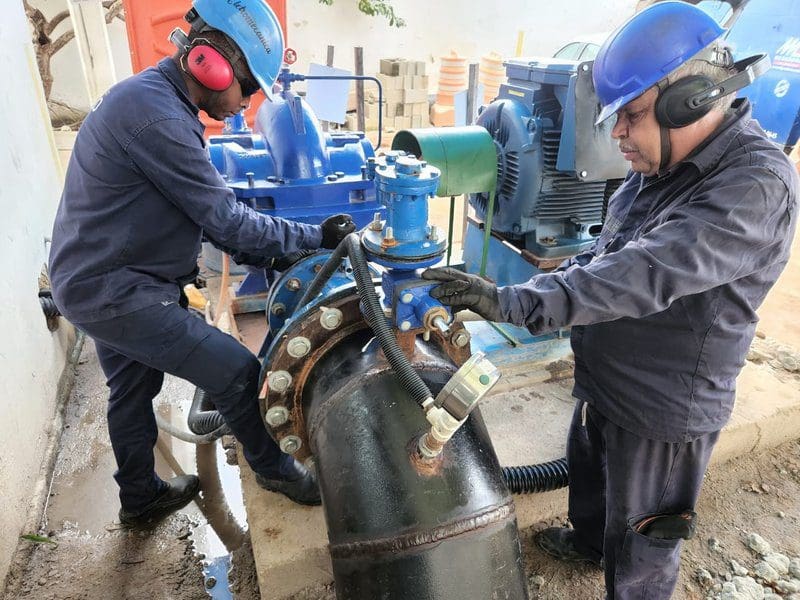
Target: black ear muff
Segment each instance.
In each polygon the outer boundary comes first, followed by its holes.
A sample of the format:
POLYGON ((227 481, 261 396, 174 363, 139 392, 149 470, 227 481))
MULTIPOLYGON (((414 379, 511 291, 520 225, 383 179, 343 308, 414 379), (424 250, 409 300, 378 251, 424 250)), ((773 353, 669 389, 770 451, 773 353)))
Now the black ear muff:
POLYGON ((714 104, 710 103, 694 106, 692 100, 707 91, 713 90, 717 85, 710 78, 699 75, 694 75, 678 80, 661 91, 655 105, 655 116, 660 125, 667 128, 681 128, 693 123, 709 113, 714 104))

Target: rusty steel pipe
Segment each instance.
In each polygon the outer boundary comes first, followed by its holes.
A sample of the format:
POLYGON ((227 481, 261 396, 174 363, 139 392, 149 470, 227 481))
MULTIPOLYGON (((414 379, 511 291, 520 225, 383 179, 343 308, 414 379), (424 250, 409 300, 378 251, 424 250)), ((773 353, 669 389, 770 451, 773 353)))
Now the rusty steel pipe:
MULTIPOLYGON (((477 408, 434 461, 423 460, 417 453, 417 440, 429 428, 422 409, 403 390, 370 333, 362 331, 343 340, 335 350, 326 354, 313 368, 302 396, 310 443, 315 456, 326 516, 337 596, 341 600, 376 598, 391 600, 462 600, 466 598, 501 598, 519 600, 527 598, 514 505, 503 482, 498 461, 477 408)), ((457 368, 431 345, 417 339, 410 362, 435 395, 441 389, 457 368)))

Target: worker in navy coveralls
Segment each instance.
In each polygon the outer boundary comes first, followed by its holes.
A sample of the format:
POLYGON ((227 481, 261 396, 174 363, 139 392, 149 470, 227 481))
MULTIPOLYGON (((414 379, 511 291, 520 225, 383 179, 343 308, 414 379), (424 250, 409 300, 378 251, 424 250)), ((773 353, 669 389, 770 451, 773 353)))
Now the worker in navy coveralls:
POLYGON ((680 2, 660 2, 634 16, 607 39, 593 64, 593 78, 602 109, 598 122, 615 115, 612 135, 632 170, 610 200, 605 225, 591 251, 574 257, 552 273, 538 275, 523 284, 498 288, 483 279, 451 269, 431 269, 423 276, 442 282, 431 294, 457 309, 468 308, 490 320, 526 326, 534 335, 570 325, 575 362, 575 410, 568 437, 569 515, 573 528, 549 528, 540 533, 537 541, 544 550, 561 559, 590 561, 603 566, 608 598, 655 600, 670 598, 677 580, 681 542, 694 532, 694 509, 711 451, 733 408, 736 379, 743 365, 758 319, 756 311, 787 262, 796 222, 797 174, 792 164, 751 118, 749 102, 728 93, 746 84, 734 79, 742 69, 721 40, 724 31, 699 8, 680 2))
POLYGON ((274 16, 263 0, 238 3, 198 0, 186 18, 193 24, 189 35, 173 33, 177 54, 112 87, 87 116, 77 136, 55 222, 50 263, 54 299, 62 314, 95 340, 98 356, 109 385, 108 429, 118 468, 115 477, 120 489, 120 522, 134 527, 147 524, 188 503, 199 492, 199 480, 194 474, 163 481, 154 472, 153 448, 158 435, 151 401, 159 393, 165 372, 186 379, 207 392, 240 444, 260 486, 307 505, 321 501, 315 476, 279 449, 266 431, 256 402, 260 365, 255 356, 233 338, 190 315, 182 304, 182 285, 194 278, 202 237, 235 254, 235 258, 250 265, 304 250, 333 247, 355 227, 347 214, 330 217, 319 226, 296 223, 259 214, 237 201, 209 160, 198 115, 200 109, 218 121, 244 110, 259 87, 270 93, 282 59, 266 52, 274 16))

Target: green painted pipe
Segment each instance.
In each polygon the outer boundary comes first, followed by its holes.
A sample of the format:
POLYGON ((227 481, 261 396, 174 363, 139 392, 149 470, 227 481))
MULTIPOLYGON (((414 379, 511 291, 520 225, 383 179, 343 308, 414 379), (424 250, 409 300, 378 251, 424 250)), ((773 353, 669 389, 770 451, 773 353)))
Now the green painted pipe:
POLYGON ((443 197, 472 193, 495 192, 497 180, 497 155, 494 142, 487 130, 479 126, 433 128, 402 130, 395 135, 392 145, 392 150, 400 150, 410 153, 441 170, 440 185, 435 195, 443 197))

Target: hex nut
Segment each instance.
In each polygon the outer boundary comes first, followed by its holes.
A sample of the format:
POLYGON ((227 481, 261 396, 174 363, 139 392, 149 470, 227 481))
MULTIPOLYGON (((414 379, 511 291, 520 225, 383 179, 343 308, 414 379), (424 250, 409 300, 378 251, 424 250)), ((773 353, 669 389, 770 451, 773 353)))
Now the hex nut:
POLYGON ((285 314, 286 308, 284 304, 280 303, 274 303, 271 309, 271 314, 278 316, 285 314))
POLYGON ((284 406, 275 406, 268 409, 265 416, 265 419, 268 425, 272 427, 277 427, 286 423, 289 419, 289 412, 284 406))
POLYGON ((287 371, 279 370, 270 373, 268 377, 268 385, 270 390, 278 392, 283 392, 288 389, 292 382, 292 376, 287 371))
POLYGON ((287 351, 289 355, 295 358, 301 358, 308 354, 311 348, 311 344, 308 338, 297 336, 288 341, 287 347, 287 351))
POLYGON ((411 323, 408 321, 403 321, 400 325, 400 330, 405 332, 410 330, 411 328, 411 323))
POLYGON ((302 440, 298 436, 292 435, 288 435, 280 440, 279 445, 280 449, 287 454, 293 454, 297 452, 302 446, 302 440))
POLYGON ((343 320, 343 314, 339 309, 333 308, 323 308, 320 317, 320 323, 323 328, 327 330, 333 330, 339 327, 343 320))
POLYGON ((451 340, 454 345, 458 347, 464 347, 468 345, 471 339, 470 333, 462 330, 457 332, 452 336, 451 340))
POLYGON ((297 278, 290 278, 286 283, 286 288, 291 291, 298 291, 301 287, 301 281, 297 278))

